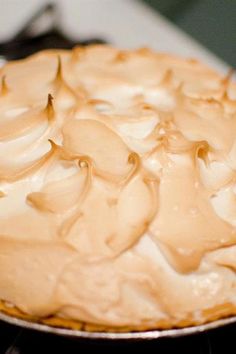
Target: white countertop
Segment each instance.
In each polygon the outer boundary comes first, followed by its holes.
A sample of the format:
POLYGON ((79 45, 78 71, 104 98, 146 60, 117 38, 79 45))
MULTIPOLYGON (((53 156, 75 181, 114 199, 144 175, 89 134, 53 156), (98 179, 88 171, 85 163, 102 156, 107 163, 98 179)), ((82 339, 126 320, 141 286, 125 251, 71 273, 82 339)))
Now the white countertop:
MULTIPOLYGON (((62 28, 75 38, 102 37, 112 44, 124 48, 136 48, 142 46, 148 46, 156 50, 161 51, 169 52, 189 57, 196 57, 220 71, 225 73, 228 66, 221 60, 162 16, 138 0, 54 0, 60 7, 62 28)), ((15 33, 31 15, 33 12, 43 4, 48 2, 48 0, 0 0, 0 40, 8 38, 15 33)))

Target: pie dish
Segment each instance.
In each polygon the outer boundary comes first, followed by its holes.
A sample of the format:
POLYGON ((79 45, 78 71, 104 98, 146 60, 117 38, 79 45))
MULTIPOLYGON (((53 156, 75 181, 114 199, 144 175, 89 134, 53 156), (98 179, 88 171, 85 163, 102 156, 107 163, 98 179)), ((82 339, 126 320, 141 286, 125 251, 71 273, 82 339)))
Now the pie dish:
POLYGON ((8 315, 54 326, 91 331, 125 331, 174 328, 198 325, 236 314, 236 190, 235 186, 236 154, 236 86, 231 80, 232 71, 224 77, 193 59, 185 59, 167 54, 156 53, 145 48, 129 52, 106 46, 75 47, 72 51, 50 50, 40 52, 23 60, 7 63, 0 72, 0 310, 8 315))

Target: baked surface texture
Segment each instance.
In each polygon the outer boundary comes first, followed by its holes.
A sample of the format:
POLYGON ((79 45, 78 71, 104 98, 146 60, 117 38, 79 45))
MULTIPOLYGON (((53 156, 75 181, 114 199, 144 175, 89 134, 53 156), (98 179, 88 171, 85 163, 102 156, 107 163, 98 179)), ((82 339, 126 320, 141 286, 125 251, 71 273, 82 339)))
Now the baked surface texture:
POLYGON ((231 80, 232 72, 223 77, 197 61, 154 52, 144 48, 134 51, 123 51, 107 46, 90 46, 85 48, 77 47, 70 51, 53 50, 40 52, 26 59, 6 64, 0 72, 0 310, 13 316, 69 328, 91 330, 137 330, 195 325, 236 314, 236 86, 231 80))

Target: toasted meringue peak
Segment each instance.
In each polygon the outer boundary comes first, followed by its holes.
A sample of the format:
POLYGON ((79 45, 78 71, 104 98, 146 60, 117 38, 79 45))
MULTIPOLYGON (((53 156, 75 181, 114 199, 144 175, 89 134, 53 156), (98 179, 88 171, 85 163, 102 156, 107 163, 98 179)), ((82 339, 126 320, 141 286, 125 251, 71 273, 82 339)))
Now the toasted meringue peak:
POLYGON ((171 69, 167 69, 167 71, 165 72, 163 77, 160 83, 161 86, 166 86, 170 85, 170 87, 173 83, 173 77, 174 75, 172 70, 171 69))
POLYGON ((227 87, 231 81, 234 74, 235 74, 235 70, 234 68, 230 68, 226 76, 222 79, 221 78, 221 83, 224 88, 228 88, 227 87))
POLYGON ((57 66, 55 78, 55 80, 54 78, 55 82, 61 82, 63 81, 62 68, 62 64, 60 55, 58 55, 57 58, 57 66))
POLYGON ((63 321, 72 320, 115 328, 159 328, 203 323, 222 314, 235 314, 236 261, 236 87, 232 80, 232 70, 223 78, 193 58, 185 60, 171 55, 155 53, 145 48, 133 51, 116 49, 108 46, 75 47, 72 51, 57 50, 43 51, 21 61, 7 63, 1 70, 0 87, 0 300, 10 303, 28 315, 39 318, 57 316, 63 321))
POLYGON ((117 62, 121 63, 127 60, 129 56, 129 53, 127 51, 121 50, 123 51, 119 51, 115 57, 114 61, 117 62))
POLYGON ((3 75, 1 81, 1 89, 0 93, 1 91, 1 96, 2 96, 6 95, 9 91, 6 81, 6 77, 7 76, 3 75))
POLYGON ((53 119, 54 119, 55 115, 55 113, 53 105, 53 96, 50 94, 48 94, 48 99, 46 109, 46 111, 48 118, 49 121, 53 119))

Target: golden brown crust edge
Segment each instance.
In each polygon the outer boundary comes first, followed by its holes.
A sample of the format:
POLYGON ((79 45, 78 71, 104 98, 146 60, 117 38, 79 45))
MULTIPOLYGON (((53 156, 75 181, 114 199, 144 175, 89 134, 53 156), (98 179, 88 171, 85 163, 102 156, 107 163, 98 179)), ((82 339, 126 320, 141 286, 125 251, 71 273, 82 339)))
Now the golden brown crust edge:
POLYGON ((151 327, 147 325, 121 327, 115 327, 95 324, 66 319, 55 316, 51 316, 46 318, 40 318, 24 313, 15 307, 6 306, 5 302, 0 300, 0 312, 11 317, 23 320, 34 323, 43 324, 52 327, 75 330, 75 331, 94 332, 103 332, 107 333, 112 332, 120 333, 129 332, 137 332, 155 330, 164 330, 176 328, 183 328, 201 325, 230 317, 236 315, 236 306, 228 303, 221 305, 216 306, 213 308, 203 311, 202 321, 198 321, 193 319, 190 314, 185 320, 183 320, 175 323, 175 325, 169 321, 164 321, 164 320, 156 322, 156 324, 151 327))

